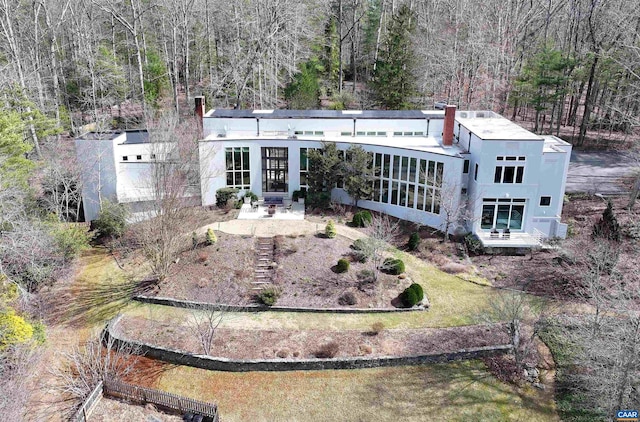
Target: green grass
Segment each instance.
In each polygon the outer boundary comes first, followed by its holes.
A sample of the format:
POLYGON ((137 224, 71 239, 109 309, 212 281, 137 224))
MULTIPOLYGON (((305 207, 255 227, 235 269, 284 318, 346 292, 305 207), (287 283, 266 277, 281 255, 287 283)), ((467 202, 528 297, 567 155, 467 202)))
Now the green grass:
POLYGON ((329 371, 258 372, 240 373, 218 372, 185 367, 173 367, 163 373, 155 387, 177 394, 217 403, 224 421, 366 421, 557 421, 553 403, 545 400, 540 392, 529 388, 520 391, 495 379, 478 360, 457 363, 406 367, 329 371))

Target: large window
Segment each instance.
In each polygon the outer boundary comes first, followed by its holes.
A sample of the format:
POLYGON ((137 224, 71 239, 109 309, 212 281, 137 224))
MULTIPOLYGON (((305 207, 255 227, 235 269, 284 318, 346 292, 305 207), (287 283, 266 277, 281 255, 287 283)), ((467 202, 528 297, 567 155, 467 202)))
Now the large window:
POLYGON ((512 156, 499 156, 497 158, 498 164, 495 169, 494 179, 494 183, 523 183, 524 165, 525 157, 521 156, 520 157, 512 156))
POLYGON ((300 190, 308 190, 308 177, 309 161, 308 154, 309 148, 300 148, 300 190))
POLYGON ((250 190, 250 168, 249 147, 234 147, 225 149, 226 161, 226 186, 246 190, 250 190))
POLYGON ((268 148, 264 147, 260 149, 262 152, 263 192, 288 192, 288 148, 268 148))
POLYGON ((440 210, 440 191, 442 184, 444 169, 444 164, 440 162, 395 155, 376 153, 374 157, 375 175, 373 201, 422 210, 432 213, 439 214, 440 210))
POLYGON ((481 229, 503 229, 508 228, 514 230, 522 230, 525 206, 526 199, 518 199, 502 198, 498 199, 494 198, 485 198, 483 201, 483 206, 481 220, 481 229))

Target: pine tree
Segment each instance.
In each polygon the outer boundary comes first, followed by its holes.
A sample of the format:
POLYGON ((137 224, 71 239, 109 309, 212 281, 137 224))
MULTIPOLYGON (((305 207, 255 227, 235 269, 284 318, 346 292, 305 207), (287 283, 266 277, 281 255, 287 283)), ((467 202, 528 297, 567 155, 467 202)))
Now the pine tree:
POLYGON ((607 207, 603 213, 602 217, 594 226, 592 232, 592 238, 601 238, 616 241, 620 241, 620 227, 616 217, 613 211, 612 201, 608 200, 607 207))
POLYGON ((373 80, 373 88, 381 105, 389 109, 407 109, 411 107, 408 99, 416 92, 414 71, 415 57, 411 47, 411 35, 415 28, 415 18, 410 8, 406 4, 401 6, 388 25, 388 30, 381 57, 377 62, 373 80))

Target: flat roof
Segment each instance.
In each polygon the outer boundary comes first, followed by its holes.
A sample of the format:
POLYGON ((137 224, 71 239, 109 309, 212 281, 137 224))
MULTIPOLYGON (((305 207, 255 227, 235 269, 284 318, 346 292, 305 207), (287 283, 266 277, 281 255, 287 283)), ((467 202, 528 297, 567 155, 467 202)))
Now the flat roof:
POLYGON ((457 145, 447 148, 442 147, 439 138, 410 136, 404 137, 372 137, 374 136, 337 137, 298 135, 294 138, 290 138, 285 136, 248 136, 237 136, 233 135, 226 137, 222 137, 212 134, 202 141, 222 142, 249 141, 261 141, 266 140, 283 141, 295 145, 302 141, 344 143, 362 145, 378 146, 385 147, 432 153, 454 157, 461 157, 465 151, 461 150, 457 145))
POLYGON ((127 130, 123 131, 116 131, 94 132, 88 132, 75 138, 81 140, 113 140, 123 135, 125 139, 121 144, 140 144, 149 142, 149 135, 147 130, 127 130))
POLYGON ((463 117, 466 112, 456 112, 456 120, 481 139, 486 140, 505 140, 503 141, 517 140, 543 141, 542 137, 531 132, 511 121, 494 113, 490 113, 488 117, 479 117, 477 111, 474 115, 469 113, 468 117, 463 117))
POLYGON ((432 110, 262 110, 240 109, 213 109, 205 114, 204 118, 245 118, 276 119, 373 119, 379 120, 390 119, 444 119, 444 111, 432 110))

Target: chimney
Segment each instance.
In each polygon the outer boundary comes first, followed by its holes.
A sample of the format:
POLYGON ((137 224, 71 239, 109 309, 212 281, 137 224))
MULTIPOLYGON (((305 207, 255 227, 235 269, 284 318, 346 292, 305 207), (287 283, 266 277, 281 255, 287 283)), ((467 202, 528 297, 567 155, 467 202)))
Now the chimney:
POLYGON ((195 99, 195 117, 197 117, 200 128, 201 130, 203 127, 203 119, 205 112, 205 100, 204 96, 196 96, 195 99))
POLYGON ((454 129, 456 105, 445 105, 445 113, 443 133, 442 138, 442 142, 444 148, 453 146, 453 135, 454 129))

